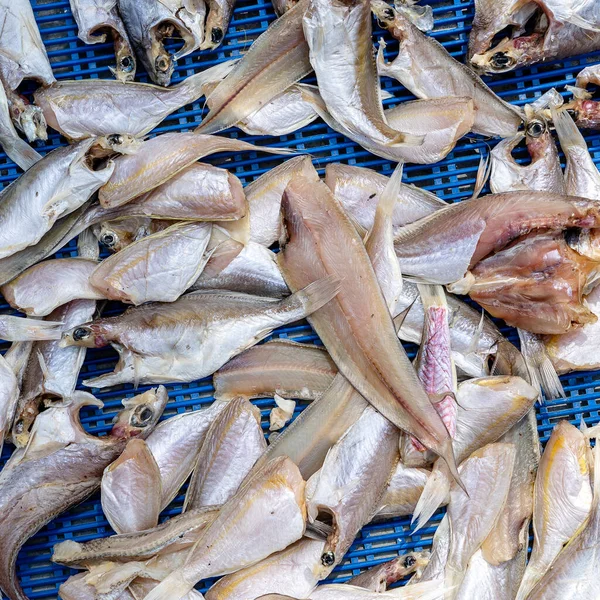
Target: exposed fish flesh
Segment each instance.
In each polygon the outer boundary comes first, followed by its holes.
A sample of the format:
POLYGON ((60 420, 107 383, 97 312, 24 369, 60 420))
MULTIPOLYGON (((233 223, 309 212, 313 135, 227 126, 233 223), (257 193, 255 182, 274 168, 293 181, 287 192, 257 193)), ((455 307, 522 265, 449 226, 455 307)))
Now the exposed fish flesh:
POLYGON ((406 354, 398 341, 392 320, 362 241, 352 224, 325 184, 313 182, 302 177, 295 177, 288 185, 284 194, 282 205, 286 235, 281 241, 282 250, 277 257, 286 282, 293 291, 329 273, 334 274, 341 279, 340 293, 335 300, 311 317, 310 321, 342 374, 386 417, 445 459, 450 469, 454 471, 454 459, 451 447, 451 440, 443 423, 427 397, 406 354))
POLYGON ((600 71, 597 65, 590 65, 582 70, 578 75, 576 81, 576 86, 569 88, 574 96, 572 100, 565 105, 565 108, 571 111, 574 119, 578 126, 584 128, 598 129, 600 126, 600 101, 592 99, 593 95, 586 89, 590 83, 597 85, 600 80, 600 71))
POLYGON ((86 405, 102 406, 91 394, 77 392, 69 403, 47 410, 37 417, 28 448, 15 452, 0 474, 0 506, 2 506, 0 526, 3 548, 0 566, 0 588, 13 600, 27 600, 17 580, 15 570, 17 554, 26 541, 57 515, 82 501, 98 489, 104 468, 118 456, 130 437, 145 437, 152 431, 166 404, 167 391, 162 387, 123 401, 125 407, 119 415, 110 435, 102 438, 91 436, 84 432, 78 417, 79 409, 86 405))
POLYGON ((136 60, 121 18, 117 9, 117 0, 70 0, 71 10, 78 27, 78 36, 85 44, 102 44, 106 42, 109 34, 113 41, 116 60, 116 68, 110 68, 118 81, 131 81, 135 78, 136 66, 136 60))
POLYGON ((236 0, 207 0, 208 14, 206 18, 204 40, 200 48, 212 50, 218 47, 222 42, 227 31, 236 0))
POLYGON ((325 350, 319 346, 298 343, 287 339, 275 339, 264 344, 255 346, 232 359, 214 374, 213 383, 215 390, 215 397, 224 399, 239 396, 254 398, 271 397, 276 394, 281 397, 314 400, 321 397, 331 384, 337 372, 337 368, 325 350))
POLYGON ((419 98, 439 98, 452 96, 473 98, 476 113, 473 131, 486 135, 501 137, 509 137, 515 135, 522 120, 522 115, 519 109, 499 99, 481 79, 468 67, 452 58, 443 46, 431 37, 424 34, 406 17, 382 0, 373 0, 370 5, 379 22, 400 44, 398 57, 391 63, 386 63, 383 54, 383 47, 381 43, 377 61, 380 74, 395 78, 419 98))
POLYGON ((416 571, 418 573, 425 567, 429 560, 429 552, 424 551, 422 552, 414 552, 399 556, 391 560, 370 568, 358 575, 350 579, 347 584, 377 592, 384 592, 388 590, 388 586, 416 571))

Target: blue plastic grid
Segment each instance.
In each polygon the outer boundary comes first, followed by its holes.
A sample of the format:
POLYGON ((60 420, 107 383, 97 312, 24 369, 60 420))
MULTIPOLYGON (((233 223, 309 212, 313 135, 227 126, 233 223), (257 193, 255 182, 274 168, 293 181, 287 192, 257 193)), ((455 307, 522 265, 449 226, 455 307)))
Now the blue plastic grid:
MULTIPOLYGON (((50 563, 51 548, 57 542, 69 538, 84 541, 113 533, 101 512, 100 499, 96 496, 56 519, 25 545, 18 558, 18 575, 29 598, 57 598, 58 587, 73 571, 50 563)), ((112 77, 108 68, 114 61, 112 44, 89 46, 80 42, 67 0, 56 1, 32 0, 35 13, 57 79, 112 77)), ((398 519, 365 527, 331 578, 343 581, 363 569, 410 550, 429 548, 436 524, 442 516, 439 512, 430 525, 411 537, 409 519, 398 519)), ((248 136, 235 128, 223 134, 262 144, 287 146, 312 153, 316 167, 322 171, 327 163, 339 161, 370 167, 387 174, 393 169, 388 161, 374 156, 318 121, 297 132, 278 138, 248 136)), ((476 135, 462 140, 445 160, 432 166, 409 165, 405 169, 405 180, 435 192, 448 202, 458 201, 470 195, 477 170, 480 152, 489 143, 476 135)), ((239 0, 223 46, 216 52, 195 53, 179 61, 173 77, 173 83, 207 67, 242 53, 276 17, 269 0, 239 0)), ((488 82, 499 96, 515 104, 522 105, 554 86, 563 91, 565 85, 574 83, 575 76, 585 65, 600 61, 600 51, 564 61, 551 62, 499 76, 488 82)), ((538 409, 538 424, 541 440, 545 442, 556 420, 566 418, 577 425, 582 416, 590 426, 600 421, 599 372, 584 372, 561 377, 568 398, 548 402, 538 409)), ((466 0, 429 0, 435 14, 435 29, 432 34, 456 59, 464 61, 469 30, 473 15, 473 2, 466 0)), ((188 385, 168 385, 170 400, 165 416, 201 408, 213 401, 211 379, 207 378, 188 385)), ((81 420, 87 430, 96 434, 106 433, 124 395, 133 395, 132 386, 123 386, 115 391, 91 390, 106 403, 103 410, 84 409, 81 420)), ((226 166, 246 184, 279 162, 280 158, 245 152, 214 157, 212 162, 226 166)), ((190 130, 206 111, 201 100, 179 110, 164 121, 156 132, 190 130)), ((104 350, 89 350, 80 379, 112 370, 116 360, 116 352, 104 350)), ((275 336, 310 342, 319 341, 307 323, 276 330, 275 336)), ((395 81, 385 79, 382 85, 396 96, 384 103, 391 106, 413 97, 395 81)), ((0 182, 6 186, 21 172, 0 153, 0 182)), ((600 133, 587 133, 586 139, 596 162, 600 164, 600 133)), ((51 130, 48 142, 37 147, 42 154, 66 142, 51 130)), ((267 430, 272 400, 259 400, 254 402, 262 410, 263 426, 267 430)), ((385 54, 394 55, 398 47, 384 32, 375 30, 374 41, 383 35, 389 44, 385 54)), ((164 517, 179 513, 183 499, 180 495, 164 513, 164 517)), ((517 339, 514 331, 504 326, 503 331, 513 342, 517 339)), ((0 465, 8 458, 12 447, 5 445, 0 465)), ((75 252, 73 243, 59 254, 64 256, 75 252)), ((6 313, 9 308, 0 297, 0 309, 6 313)), ((409 355, 414 356, 415 346, 406 344, 409 355)), ((145 73, 139 71, 137 79, 147 81, 145 73)), ((518 158, 525 160, 525 151, 517 151, 518 158)), ((211 582, 207 580, 200 589, 205 590, 211 582)), ((116 304, 107 310, 119 310, 116 304)), ((305 404, 299 403, 298 414, 305 404)))

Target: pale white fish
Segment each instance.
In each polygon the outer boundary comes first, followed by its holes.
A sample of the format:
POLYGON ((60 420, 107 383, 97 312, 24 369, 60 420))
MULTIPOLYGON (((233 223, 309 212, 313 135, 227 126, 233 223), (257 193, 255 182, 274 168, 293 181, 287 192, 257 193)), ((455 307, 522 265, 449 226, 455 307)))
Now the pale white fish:
POLYGON ((35 319, 24 318, 11 315, 0 315, 0 338, 4 340, 13 342, 20 341, 51 340, 55 340, 60 339, 63 324, 58 321, 42 321, 35 319))
POLYGON ((59 307, 74 300, 99 300, 108 297, 91 284, 90 278, 99 263, 95 260, 76 257, 48 260, 37 264, 29 268, 16 278, 0 288, 2 294, 10 305, 30 316, 38 317, 47 316, 59 307))
POLYGON ((135 241, 126 248, 102 261, 89 276, 89 282, 103 297, 131 304, 138 305, 153 301, 173 302, 185 292, 199 276, 210 256, 205 253, 211 236, 212 223, 183 223, 175 224, 164 230, 135 241))
POLYGON ((184 511, 224 504, 234 495, 258 459, 268 447, 261 426, 261 411, 244 398, 235 398, 230 401, 213 422, 207 432, 195 465, 194 472, 190 481, 184 504, 184 511))
POLYGON ((419 0, 394 0, 394 5, 397 11, 401 12, 407 16, 421 31, 428 32, 432 30, 434 26, 434 19, 432 6, 427 4, 423 5, 418 4, 419 0))
POLYGON ((516 450, 513 444, 497 443, 485 446, 474 453, 462 464, 459 470, 468 492, 469 496, 455 486, 451 492, 448 508, 448 515, 450 530, 450 542, 448 556, 445 568, 444 581, 446 589, 445 600, 449 600, 455 597, 458 591, 458 587, 464 578, 469 560, 480 547, 492 529, 507 499, 514 465, 516 450))
POLYGON ((236 0, 207 0, 206 2, 208 13, 205 24, 205 31, 204 40, 200 48, 202 50, 206 49, 213 50, 217 48, 222 42, 227 31, 236 0))
POLYGON ((448 515, 446 513, 440 522, 434 534, 431 554, 429 562, 421 574, 417 574, 409 583, 411 586, 417 582, 436 581, 439 586, 444 579, 444 573, 448 557, 450 542, 450 528, 448 515))
POLYGON ((101 499, 102 509, 111 526, 118 534, 142 531, 156 527, 161 508, 162 492, 161 476, 159 468, 152 454, 144 440, 133 439, 129 441, 122 455, 114 462, 105 469, 102 479, 101 488, 101 499))
POLYGON ((173 572, 147 596, 145 600, 178 600, 191 590, 197 582, 208 577, 227 574, 257 563, 273 553, 285 548, 302 537, 305 530, 306 510, 304 495, 305 483, 296 467, 289 458, 281 457, 271 461, 245 482, 235 495, 222 507, 216 519, 207 529, 190 552, 184 565, 173 572))
MULTIPOLYGON (((80 572, 70 577, 60 585, 59 590, 60 597, 64 600, 97 600, 98 597, 96 587, 87 583, 87 579, 91 573, 89 572, 80 572)), ((118 595, 114 600, 137 600, 131 592, 126 590, 118 595)), ((102 564, 91 568, 91 570, 108 568, 109 569, 113 567, 112 563, 107 564, 102 564)))
POLYGON ((20 391, 20 374, 27 362, 32 344, 25 342, 13 344, 6 354, 0 358, 0 454, 2 450, 4 442, 12 426, 20 391))
POLYGON ((518 600, 529 598, 531 591, 537 583, 552 566, 564 545, 572 539, 587 519, 592 505, 592 492, 587 454, 587 441, 583 433, 567 421, 560 421, 555 427, 542 455, 535 483, 533 520, 534 538, 532 553, 517 596, 518 600))
POLYGON ((443 600, 445 591, 444 586, 437 582, 424 582, 408 586, 401 587, 383 592, 375 592, 363 588, 350 585, 330 584, 319 586, 310 595, 310 600, 425 600, 443 600))

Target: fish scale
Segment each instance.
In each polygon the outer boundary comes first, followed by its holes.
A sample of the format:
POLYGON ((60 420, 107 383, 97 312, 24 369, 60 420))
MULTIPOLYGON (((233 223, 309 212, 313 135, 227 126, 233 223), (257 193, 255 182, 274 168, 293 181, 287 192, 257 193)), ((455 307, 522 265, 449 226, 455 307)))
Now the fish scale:
MULTIPOLYGON (((81 541, 111 534, 97 496, 82 505, 60 516, 27 543, 19 557, 18 572, 25 591, 30 597, 43 600, 56 598, 59 585, 74 571, 49 563, 50 551, 53 544, 69 536, 81 541)), ((35 15, 57 79, 90 78, 112 78, 109 68, 115 64, 112 41, 88 47, 77 38, 77 28, 71 14, 68 0, 32 0, 35 15)), ((366 526, 330 579, 346 580, 365 568, 382 562, 393 555, 431 547, 431 535, 441 518, 437 515, 429 526, 411 537, 408 517, 366 526)), ((319 120, 299 131, 280 137, 257 137, 235 130, 223 133, 248 141, 290 147, 310 152, 321 175, 327 163, 340 161, 372 168, 389 176, 394 165, 367 152, 354 143, 331 130, 319 120)), ((405 165, 403 180, 433 191, 446 201, 453 202, 470 197, 479 164, 478 151, 485 150, 487 141, 470 135, 459 142, 446 159, 433 166, 405 165)), ((195 52, 176 63, 172 79, 174 84, 193 73, 240 54, 276 18, 270 0, 238 0, 229 29, 222 46, 213 52, 195 52)), ((574 84, 576 75, 586 64, 600 62, 600 52, 563 61, 555 61, 484 80, 500 97, 520 106, 556 85, 561 92, 565 84, 574 84)), ((581 372, 560 377, 568 398, 549 401, 536 409, 540 437, 544 443, 558 419, 565 418, 578 426, 581 416, 590 426, 600 421, 600 372, 581 372)), ((434 37, 456 58, 464 61, 474 6, 473 0, 422 0, 432 5, 435 19, 434 37)), ((167 415, 202 408, 213 401, 211 379, 207 378, 190 384, 167 386, 170 398, 167 415)), ((248 152, 214 156, 208 162, 218 165, 228 158, 226 167, 246 184, 281 162, 280 158, 248 152)), ((121 391, 97 392, 106 405, 103 411, 87 408, 82 415, 84 426, 90 432, 103 435, 109 430, 121 391)), ((203 100, 181 108, 162 123, 155 132, 192 130, 207 112, 203 100)), ((80 380, 112 370, 117 359, 116 352, 109 350, 89 350, 80 380)), ((317 339, 308 325, 298 324, 275 331, 274 336, 314 343, 317 339)), ((386 108, 413 97, 401 85, 384 78, 382 87, 396 98, 383 101, 386 108)), ((0 184, 7 185, 21 172, 4 154, 0 152, 0 184)), ((600 164, 600 132, 583 132, 596 164, 600 164)), ((43 155, 66 141, 50 129, 48 142, 32 144, 43 155)), ((271 399, 257 399, 252 402, 261 409, 263 429, 268 430, 268 415, 274 404, 271 399)), ((374 24, 374 42, 383 35, 388 43, 386 58, 392 59, 398 46, 374 24)), ((181 493, 162 515, 163 519, 179 512, 184 498, 181 493)), ((73 241, 59 256, 75 256, 75 246, 73 241)), ((512 340, 517 340, 515 331, 502 326, 502 332, 512 340)), ((136 81, 149 81, 140 65, 136 81)), ((525 152, 516 150, 517 160, 526 163, 525 152)), ((416 346, 407 343, 408 356, 414 357, 416 346)), ((11 447, 6 445, 0 464, 8 458, 11 447)), ((27 85, 24 94, 30 98, 35 86, 27 85)), ((10 307, 0 298, 0 309, 6 313, 10 307)), ((117 305, 110 304, 106 310, 113 315, 117 305)), ((131 386, 126 386, 127 395, 134 395, 131 386)), ((202 583, 201 589, 207 590, 210 580, 202 583)), ((296 414, 307 405, 300 402, 296 414)))

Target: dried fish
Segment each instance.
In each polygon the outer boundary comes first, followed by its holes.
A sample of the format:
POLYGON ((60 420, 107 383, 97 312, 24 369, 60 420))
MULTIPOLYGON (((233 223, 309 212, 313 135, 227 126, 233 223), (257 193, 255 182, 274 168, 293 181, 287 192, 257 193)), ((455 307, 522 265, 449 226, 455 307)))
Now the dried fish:
POLYGON ((16 342, 23 341, 48 340, 55 340, 60 339, 62 327, 62 323, 55 321, 41 321, 34 319, 30 319, 9 315, 0 315, 0 338, 6 341, 16 342))
POLYGON ((211 50, 217 48, 222 42, 227 31, 236 0, 207 0, 208 15, 206 19, 204 39, 200 49, 207 49, 211 50))
POLYGON ((95 225, 91 228, 100 243, 109 250, 113 252, 118 252, 137 240, 161 231, 172 225, 173 221, 154 219, 147 217, 125 217, 127 218, 110 220, 95 225))
POLYGON ((580 127, 585 128, 598 129, 600 126, 600 102, 592 99, 594 95, 586 90, 590 83, 597 85, 600 80, 600 71, 597 65, 590 65, 582 70, 577 76, 576 82, 576 86, 567 88, 574 94, 573 99, 564 106, 565 109, 570 110, 576 123, 580 127))
POLYGON ((358 575, 350 579, 347 584, 377 592, 384 592, 388 590, 388 586, 416 571, 418 573, 425 567, 429 560, 429 552, 424 551, 422 552, 414 552, 400 556, 377 566, 370 568, 358 575))

